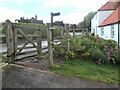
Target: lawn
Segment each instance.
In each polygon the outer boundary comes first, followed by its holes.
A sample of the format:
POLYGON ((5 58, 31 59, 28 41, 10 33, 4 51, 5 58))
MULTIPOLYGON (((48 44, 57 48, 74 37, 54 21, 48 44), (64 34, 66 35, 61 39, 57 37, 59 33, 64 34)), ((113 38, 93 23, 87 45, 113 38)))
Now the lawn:
POLYGON ((53 66, 49 67, 49 71, 50 71, 60 74, 65 75, 72 76, 84 79, 88 79, 94 81, 98 81, 108 83, 118 84, 118 66, 116 65, 101 65, 94 63, 90 60, 83 57, 77 59, 71 60, 70 59, 65 61, 61 64, 56 64, 53 66))

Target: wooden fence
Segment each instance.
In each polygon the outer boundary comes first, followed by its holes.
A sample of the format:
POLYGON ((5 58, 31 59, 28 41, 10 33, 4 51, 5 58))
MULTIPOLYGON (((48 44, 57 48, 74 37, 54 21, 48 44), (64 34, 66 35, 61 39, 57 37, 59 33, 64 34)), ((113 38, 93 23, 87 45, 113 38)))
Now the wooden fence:
MULTIPOLYGON (((7 27, 6 35, 3 35, 3 37, 6 37, 7 50, 7 59, 9 62, 10 63, 15 63, 15 61, 19 55, 33 52, 37 52, 38 58, 41 59, 42 57, 42 50, 49 48, 48 49, 48 55, 49 65, 53 65, 53 51, 54 43, 59 42, 67 41, 67 47, 66 45, 68 52, 70 47, 70 42, 69 31, 73 30, 73 36, 75 36, 75 31, 76 29, 74 28, 70 29, 69 26, 69 24, 67 24, 63 27, 50 27, 50 25, 48 22, 47 27, 48 28, 43 28, 39 25, 35 26, 30 26, 20 25, 13 23, 12 23, 8 20, 6 20, 6 25, 3 25, 7 27), (18 41, 17 37, 23 37, 28 41, 26 42, 25 42, 23 46, 18 48, 17 41, 18 43, 18 41), (26 30, 36 30, 35 34, 31 35, 28 35, 23 32, 24 28, 26 30), (60 35, 59 39, 58 37, 51 37, 53 36, 52 33, 53 30, 60 30, 60 35), (47 30, 47 38, 42 39, 42 30, 47 30), (42 41, 43 41, 46 40, 48 41, 48 47, 42 48, 42 41), (29 48, 33 48, 37 49, 33 51, 29 51, 21 52, 25 49, 31 49, 29 48), (28 37, 35 37, 37 38, 36 43, 37 41, 37 46, 31 38, 28 37), (28 47, 27 48, 27 44, 30 43, 33 45, 28 47), (63 35, 63 31, 67 32, 66 33, 66 36, 63 35), (18 35, 17 33, 18 32, 22 35, 18 35), (57 40, 57 41, 54 40, 58 39, 57 40)), ((2 53, 5 54, 6 52, 2 53)))

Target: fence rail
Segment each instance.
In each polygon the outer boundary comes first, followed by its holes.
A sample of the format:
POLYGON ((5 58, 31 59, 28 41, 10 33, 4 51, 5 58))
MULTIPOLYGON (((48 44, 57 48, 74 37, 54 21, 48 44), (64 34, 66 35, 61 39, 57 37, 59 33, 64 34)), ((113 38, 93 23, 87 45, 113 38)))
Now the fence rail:
MULTIPOLYGON (((43 28, 39 25, 33 26, 17 25, 16 23, 11 23, 8 19, 4 25, 7 29, 6 34, 4 34, 0 35, 0 37, 6 37, 7 51, 2 53, 3 55, 7 54, 7 59, 9 62, 10 63, 15 63, 15 60, 18 59, 17 56, 24 55, 30 53, 36 52, 39 59, 43 58, 42 57, 42 50, 48 49, 48 53, 49 65, 53 65, 53 48, 57 46, 54 46, 54 43, 62 42, 67 41, 67 45, 66 45, 68 52, 70 48, 70 39, 69 32, 72 31, 73 31, 73 38, 75 35, 75 31, 78 30, 82 30, 79 28, 74 28, 76 27, 71 28, 70 29, 69 24, 67 24, 63 27, 51 27, 51 24, 48 23, 47 26, 47 28, 43 28), (26 42, 21 46, 23 47, 18 47, 17 43, 18 41, 17 37, 23 37, 28 41, 26 42), (53 32, 52 34, 53 30, 60 30, 60 36, 58 37, 53 37, 53 32), (27 34, 24 33, 23 30, 36 30, 34 34, 33 35, 27 34), (47 32, 47 38, 42 38, 42 30, 46 30, 47 32), (47 41, 48 45, 48 47, 46 47, 42 48, 42 41, 47 41), (37 50, 25 51, 22 50, 29 49, 33 49, 33 48, 37 50), (66 32, 66 36, 63 35, 64 33, 63 34, 64 30, 66 32), (33 37, 37 37, 36 38, 35 40, 30 39, 33 37), (27 46, 30 42, 32 45, 33 46, 27 46), (21 34, 17 34, 18 31, 21 34), (35 41, 37 44, 37 45, 34 43, 35 41)), ((83 30, 88 32, 88 29, 85 29, 83 30)))

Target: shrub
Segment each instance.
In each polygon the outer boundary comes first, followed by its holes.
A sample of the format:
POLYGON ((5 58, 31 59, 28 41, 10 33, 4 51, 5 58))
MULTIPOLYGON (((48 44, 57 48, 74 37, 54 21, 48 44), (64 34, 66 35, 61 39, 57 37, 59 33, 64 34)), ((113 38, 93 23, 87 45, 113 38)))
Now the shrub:
POLYGON ((62 49, 58 48, 54 50, 54 53, 55 57, 64 58, 65 60, 72 59, 76 58, 76 55, 74 51, 68 51, 64 49, 62 49))
POLYGON ((102 63, 100 64, 104 63, 107 63, 108 62, 108 58, 107 57, 103 52, 96 48, 90 48, 88 49, 89 57, 90 59, 98 63, 102 63))
POLYGON ((120 64, 120 49, 116 51, 116 56, 114 57, 115 59, 116 64, 120 64))
MULTIPOLYGON (((82 57, 89 58, 95 62, 99 64, 109 63, 110 64, 119 64, 120 62, 120 51, 117 50, 117 43, 113 40, 105 40, 101 38, 97 37, 96 38, 90 35, 85 35, 87 36, 77 36, 70 38, 70 50, 72 53, 73 51, 75 55, 74 56, 74 57, 79 58, 82 56, 82 57)), ((57 56, 62 57, 63 57, 67 60, 68 59, 74 59, 70 57, 73 57, 71 56, 70 56, 70 52, 65 51, 67 49, 64 49, 64 51, 65 52, 60 54, 60 53, 61 52, 59 48, 59 53, 58 52, 57 56)), ((66 42, 62 43, 62 44, 66 45, 68 43, 66 42)))
POLYGON ((85 50, 86 52, 89 48, 93 47, 93 44, 92 43, 89 39, 85 38, 81 40, 81 46, 85 46, 85 50))

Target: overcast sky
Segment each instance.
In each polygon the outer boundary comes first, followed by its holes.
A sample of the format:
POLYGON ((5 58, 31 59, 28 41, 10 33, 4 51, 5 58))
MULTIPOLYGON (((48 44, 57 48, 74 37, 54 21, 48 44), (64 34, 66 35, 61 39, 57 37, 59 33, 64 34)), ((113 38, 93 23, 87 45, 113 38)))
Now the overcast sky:
POLYGON ((84 16, 88 14, 88 13, 92 11, 96 11, 109 0, 0 0, 0 22, 4 22, 7 19, 11 20, 13 22, 16 20, 14 19, 18 19, 23 16, 26 18, 30 19, 30 18, 35 16, 36 15, 37 15, 39 20, 43 20, 45 24, 50 22, 50 13, 52 12, 57 13, 55 12, 59 12, 62 14, 59 16, 54 17, 55 22, 56 21, 58 20, 60 21, 64 21, 64 23, 77 24, 84 19, 84 16))

